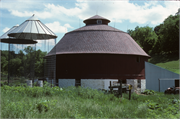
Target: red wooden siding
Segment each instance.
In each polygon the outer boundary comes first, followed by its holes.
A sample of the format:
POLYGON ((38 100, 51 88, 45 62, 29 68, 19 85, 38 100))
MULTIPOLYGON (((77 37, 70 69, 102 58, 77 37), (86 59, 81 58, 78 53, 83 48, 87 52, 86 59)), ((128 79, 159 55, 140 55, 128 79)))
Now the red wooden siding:
POLYGON ((148 57, 140 56, 140 62, 137 62, 137 57, 139 56, 133 55, 126 55, 108 54, 66 54, 62 55, 57 55, 56 66, 56 78, 59 79, 73 79, 77 78, 84 79, 145 79, 145 63, 148 59, 148 57))

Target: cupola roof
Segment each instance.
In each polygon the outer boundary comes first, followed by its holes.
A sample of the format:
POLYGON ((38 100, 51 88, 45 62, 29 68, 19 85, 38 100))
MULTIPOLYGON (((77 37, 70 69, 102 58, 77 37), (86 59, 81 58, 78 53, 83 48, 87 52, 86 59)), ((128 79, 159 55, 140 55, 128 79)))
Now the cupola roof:
POLYGON ((111 21, 107 19, 98 15, 96 15, 94 16, 89 18, 83 21, 86 25, 99 24, 104 24, 109 25, 107 24, 111 21))

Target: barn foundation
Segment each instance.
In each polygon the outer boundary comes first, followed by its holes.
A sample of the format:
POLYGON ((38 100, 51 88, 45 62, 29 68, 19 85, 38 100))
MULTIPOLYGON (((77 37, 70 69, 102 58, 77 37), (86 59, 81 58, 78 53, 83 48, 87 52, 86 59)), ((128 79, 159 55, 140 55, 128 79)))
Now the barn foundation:
MULTIPOLYGON (((118 79, 80 79, 80 86, 87 88, 88 87, 94 89, 102 89, 109 90, 110 82, 111 81, 113 86, 114 85, 118 82, 118 79)), ((131 84, 133 87, 132 92, 139 92, 137 93, 143 92, 146 88, 146 80, 144 79, 140 80, 136 79, 126 79, 126 84, 131 84)), ((76 86, 76 79, 59 79, 58 86, 61 87, 76 86)), ((117 90, 119 89, 115 89, 113 90, 117 90)))
POLYGON ((131 84, 133 86, 132 91, 132 92, 136 92, 139 93, 144 92, 144 91, 146 88, 146 80, 144 79, 126 79, 127 84, 131 84))

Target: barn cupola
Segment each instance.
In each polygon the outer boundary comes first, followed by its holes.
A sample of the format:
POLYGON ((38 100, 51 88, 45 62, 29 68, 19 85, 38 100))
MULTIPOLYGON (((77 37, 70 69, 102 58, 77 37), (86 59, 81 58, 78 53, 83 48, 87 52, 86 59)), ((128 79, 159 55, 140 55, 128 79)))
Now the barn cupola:
POLYGON ((89 18, 83 21, 86 25, 86 26, 89 25, 99 25, 103 24, 108 25, 108 23, 111 21, 98 15, 96 15, 94 16, 89 18))

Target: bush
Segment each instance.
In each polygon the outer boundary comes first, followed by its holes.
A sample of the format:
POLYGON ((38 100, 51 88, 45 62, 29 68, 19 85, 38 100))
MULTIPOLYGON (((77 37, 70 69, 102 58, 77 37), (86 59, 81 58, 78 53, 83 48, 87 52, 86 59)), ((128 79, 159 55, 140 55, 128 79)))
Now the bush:
POLYGON ((6 82, 1 82, 1 86, 8 85, 8 82, 4 81, 6 82))
POLYGON ((146 89, 143 93, 143 94, 148 95, 154 95, 155 93, 155 91, 146 89))

